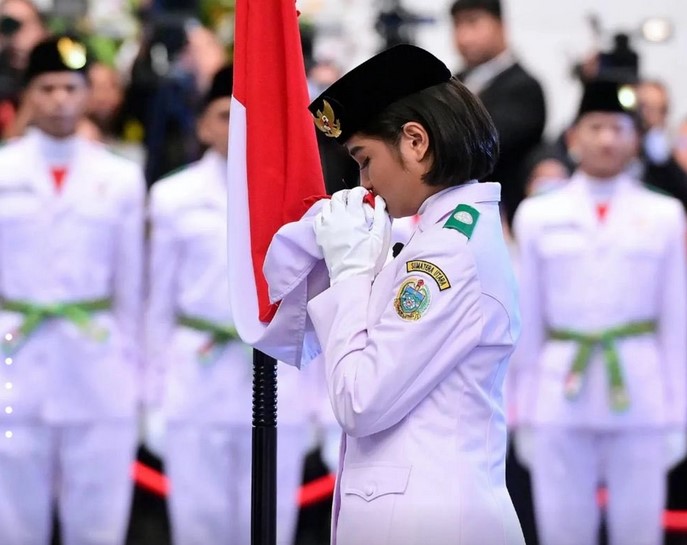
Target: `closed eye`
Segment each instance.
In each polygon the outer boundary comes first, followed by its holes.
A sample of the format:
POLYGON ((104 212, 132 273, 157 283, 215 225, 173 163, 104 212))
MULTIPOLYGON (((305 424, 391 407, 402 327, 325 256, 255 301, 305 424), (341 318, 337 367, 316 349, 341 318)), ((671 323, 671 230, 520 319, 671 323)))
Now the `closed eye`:
POLYGON ((368 167, 370 160, 369 158, 366 158, 360 166, 360 171, 361 171, 368 167))

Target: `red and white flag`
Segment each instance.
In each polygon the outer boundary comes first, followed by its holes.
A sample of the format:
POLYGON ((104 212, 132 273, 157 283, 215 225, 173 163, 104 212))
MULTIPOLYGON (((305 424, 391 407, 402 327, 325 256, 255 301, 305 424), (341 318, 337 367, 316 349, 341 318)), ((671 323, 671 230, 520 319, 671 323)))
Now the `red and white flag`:
POLYGON ((229 175, 228 197, 229 277, 233 316, 236 328, 243 341, 281 360, 289 347, 279 345, 296 340, 283 330, 272 336, 268 326, 277 311, 277 305, 270 304, 267 286, 262 269, 268 247, 276 231, 285 224, 300 219, 305 211, 307 198, 325 193, 324 185, 313 121, 308 109, 309 98, 295 4, 294 0, 237 0, 234 57, 234 84, 231 110, 228 165, 229 175))

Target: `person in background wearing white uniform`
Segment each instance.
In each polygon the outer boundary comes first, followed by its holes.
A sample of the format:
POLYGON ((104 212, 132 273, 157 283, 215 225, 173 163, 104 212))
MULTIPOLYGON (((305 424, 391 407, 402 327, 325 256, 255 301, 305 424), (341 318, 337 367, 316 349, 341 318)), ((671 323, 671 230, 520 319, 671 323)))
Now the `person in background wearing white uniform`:
MULTIPOLYGON (((233 327, 227 280, 227 176, 228 131, 233 77, 231 66, 224 66, 216 75, 202 105, 197 125, 199 138, 208 148, 201 160, 153 185, 150 202, 151 235, 146 326, 147 348, 146 397, 149 412, 165 420, 161 452, 171 484, 169 501, 172 534, 175 545, 246 545, 250 543, 251 475, 251 416, 252 366, 251 348, 242 343, 233 327)), ((307 406, 301 385, 302 375, 294 367, 279 365, 278 534, 279 544, 289 545, 294 541, 297 516, 296 494, 301 481, 303 457, 309 434, 306 426, 307 406)))
POLYGON ((57 36, 39 43, 32 51, 25 76, 27 105, 32 113, 32 129, 0 150, 0 323, 2 359, 0 363, 0 538, 2 545, 44 545, 50 542, 54 502, 56 498, 64 545, 121 545, 125 539, 132 492, 130 469, 136 450, 140 374, 138 337, 142 295, 144 181, 139 167, 74 134, 88 99, 86 47, 69 36, 57 36))
POLYGON ((610 545, 659 545, 662 541, 662 514, 666 499, 666 473, 683 455, 686 425, 687 341, 687 272, 685 262, 685 217, 679 201, 652 191, 627 174, 627 168, 637 154, 639 139, 633 90, 613 81, 593 81, 586 85, 576 121, 568 138, 579 165, 570 182, 559 190, 525 200, 515 216, 515 236, 519 246, 523 333, 514 358, 515 401, 519 454, 531 467, 540 542, 544 545, 597 544, 600 516, 596 490, 601 483, 608 487, 607 524, 610 545))

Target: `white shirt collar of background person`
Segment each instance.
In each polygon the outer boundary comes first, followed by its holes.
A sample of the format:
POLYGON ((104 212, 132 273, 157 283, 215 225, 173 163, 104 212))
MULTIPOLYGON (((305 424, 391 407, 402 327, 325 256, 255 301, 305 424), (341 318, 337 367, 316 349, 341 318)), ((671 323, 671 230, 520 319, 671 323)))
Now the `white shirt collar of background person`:
POLYGON ((515 64, 516 60, 514 56, 510 50, 507 49, 495 57, 469 71, 465 77, 463 82, 469 90, 475 94, 479 94, 495 77, 515 64))

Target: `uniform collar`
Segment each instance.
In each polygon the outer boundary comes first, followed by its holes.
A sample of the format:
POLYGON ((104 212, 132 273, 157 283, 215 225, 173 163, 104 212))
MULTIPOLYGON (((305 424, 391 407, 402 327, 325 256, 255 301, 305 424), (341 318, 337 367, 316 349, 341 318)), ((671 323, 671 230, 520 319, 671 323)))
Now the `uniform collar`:
POLYGON ((199 185, 199 189, 196 193, 201 200, 215 208, 225 210, 227 205, 227 198, 228 176, 226 159, 220 154, 212 150, 207 150, 196 164, 202 173, 198 181, 199 185))
POLYGON ((226 186, 228 176, 227 165, 227 159, 217 152, 209 148, 203 155, 200 162, 209 169, 211 169, 218 179, 226 186))
POLYGON ((606 194, 611 198, 614 196, 623 192, 628 188, 637 184, 636 180, 624 172, 612 178, 604 179, 599 179, 588 175, 578 169, 572 176, 569 183, 572 189, 583 194, 592 201, 597 200, 595 196, 606 194), (608 184, 605 188, 603 184, 608 184))
POLYGON ((593 192, 599 190, 593 186, 605 182, 589 176, 579 170, 573 174, 568 184, 559 191, 567 191, 570 198, 566 199, 558 217, 562 220, 566 218, 586 229, 600 234, 599 242, 607 242, 617 235, 618 220, 623 216, 622 212, 627 209, 627 200, 632 198, 634 188, 639 187, 639 182, 627 174, 623 173, 607 180, 614 186, 608 198, 602 198, 593 192), (602 203, 611 205, 603 222, 599 223, 596 205, 602 203))
POLYGON ((497 203, 500 201, 501 187, 499 183, 493 182, 480 183, 474 180, 461 185, 445 189, 431 196, 423 202, 418 212, 420 219, 417 227, 423 232, 446 217, 453 211, 458 204, 471 204, 485 202, 493 202, 497 203))
POLYGON ((78 146, 78 138, 74 135, 64 138, 56 138, 51 136, 37 128, 33 127, 27 131, 27 135, 34 140, 39 150, 41 156, 49 166, 68 166, 73 160, 76 154, 78 146))

